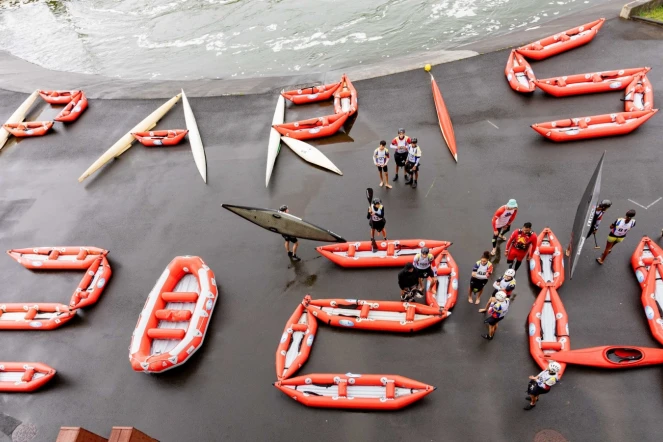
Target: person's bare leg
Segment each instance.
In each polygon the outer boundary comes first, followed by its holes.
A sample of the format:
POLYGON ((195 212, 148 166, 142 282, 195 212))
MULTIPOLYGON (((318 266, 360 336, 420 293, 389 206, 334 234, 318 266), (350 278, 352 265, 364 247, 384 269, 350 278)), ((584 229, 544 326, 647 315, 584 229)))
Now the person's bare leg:
POLYGON ((289 255, 290 251, 289 242, 287 241, 286 240, 284 244, 285 246, 286 251, 289 255))
POLYGON ((384 172, 385 180, 384 178, 385 187, 389 189, 393 187, 389 184, 389 176, 388 172, 384 172))
POLYGON ((380 178, 380 182, 379 186, 382 187, 384 185, 383 174, 382 170, 378 169, 379 174, 380 178))
POLYGON ((483 289, 479 291, 478 291, 476 295, 477 295, 476 299, 475 304, 480 304, 480 300, 483 290, 483 289))
POLYGON ((602 265, 607 256, 611 251, 615 243, 609 242, 607 242, 606 245, 605 249, 602 255, 598 260, 599 263, 602 265))
POLYGON ((293 252, 292 250, 293 256, 296 255, 299 243, 298 242, 293 244, 293 252))
POLYGON ((472 290, 471 286, 468 291, 468 301, 469 303, 473 303, 472 290))
POLYGON ((489 325, 489 335, 492 339, 494 336, 497 328, 497 324, 493 325, 489 325))

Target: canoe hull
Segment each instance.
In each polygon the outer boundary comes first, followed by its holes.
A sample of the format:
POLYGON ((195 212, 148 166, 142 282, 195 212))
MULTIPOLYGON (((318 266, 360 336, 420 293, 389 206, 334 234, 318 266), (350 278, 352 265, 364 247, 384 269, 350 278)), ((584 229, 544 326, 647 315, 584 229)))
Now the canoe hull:
POLYGON ((557 352, 552 354, 546 355, 547 358, 568 364, 580 365, 598 368, 613 369, 620 369, 663 364, 663 349, 625 346, 601 346, 596 347, 557 352))
POLYGON ((450 151, 456 162, 457 162, 457 149, 455 136, 451 120, 445 103, 442 97, 442 95, 436 82, 432 74, 431 75, 431 81, 433 97, 439 124, 444 139, 450 151))
POLYGON ((206 157, 204 148, 196 120, 194 114, 187 98, 182 88, 181 93, 183 102, 183 106, 185 121, 188 132, 189 141, 196 166, 204 182, 206 183, 207 177, 207 172, 206 157))
MULTIPOLYGON (((35 90, 31 95, 27 97, 25 101, 19 106, 4 124, 14 124, 23 122, 27 113, 34 103, 39 96, 39 91, 35 90)), ((3 148, 10 135, 10 134, 4 127, 0 126, 0 150, 3 148)))
POLYGON ((310 163, 333 172, 339 175, 343 175, 343 173, 321 152, 316 148, 307 143, 293 138, 285 137, 281 137, 281 139, 293 152, 306 161, 310 163))
MULTIPOLYGON (((281 134, 271 126, 267 152, 266 178, 265 185, 268 186, 269 184, 275 163, 280 150, 281 134)), ((285 101, 283 96, 279 96, 272 122, 272 126, 282 124, 284 123, 285 105, 285 101)))

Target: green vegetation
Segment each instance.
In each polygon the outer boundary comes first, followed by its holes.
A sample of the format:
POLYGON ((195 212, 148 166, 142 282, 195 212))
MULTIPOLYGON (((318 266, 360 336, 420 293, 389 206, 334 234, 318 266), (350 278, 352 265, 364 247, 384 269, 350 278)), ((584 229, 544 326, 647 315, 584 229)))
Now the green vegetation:
POLYGON ((640 15, 640 16, 644 17, 661 21, 663 21, 663 6, 659 6, 657 7, 647 11, 643 11, 640 15))

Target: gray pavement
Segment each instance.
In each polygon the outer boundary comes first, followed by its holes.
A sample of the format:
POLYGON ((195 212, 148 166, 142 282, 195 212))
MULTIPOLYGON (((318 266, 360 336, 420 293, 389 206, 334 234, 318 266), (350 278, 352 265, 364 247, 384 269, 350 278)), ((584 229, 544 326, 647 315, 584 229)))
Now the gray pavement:
MULTIPOLYGON (((587 247, 573 278, 559 290, 570 317, 571 347, 617 344, 657 346, 649 334, 640 303, 640 290, 628 262, 641 234, 659 234, 663 201, 643 210, 628 199, 646 206, 662 195, 660 150, 663 121, 658 115, 630 136, 562 145, 549 143, 528 127, 535 122, 620 111, 622 92, 562 99, 518 95, 509 88, 503 73, 508 51, 504 50, 435 67, 433 71, 452 115, 459 148, 459 164, 455 164, 440 136, 427 76, 422 69, 356 83, 361 110, 349 134, 314 142, 345 174, 341 177, 308 166, 284 146, 278 159, 269 189, 264 189, 265 149, 276 98, 274 94, 190 99, 206 146, 209 185, 202 184, 187 144, 165 150, 135 146, 81 185, 75 179, 112 143, 163 100, 94 100, 79 121, 42 138, 13 142, 0 151, 0 249, 48 245, 92 245, 108 248, 114 274, 100 302, 57 331, 0 333, 4 360, 39 360, 58 369, 57 378, 37 394, 2 396, 3 413, 38 426, 38 440, 54 440, 60 426, 81 426, 106 436, 113 425, 134 426, 162 441, 271 440, 454 440, 529 441, 543 430, 555 430, 568 440, 659 440, 662 404, 660 367, 618 372, 569 368, 563 381, 530 412, 523 411, 527 377, 540 371, 529 355, 525 321, 536 292, 529 284, 525 267, 518 272, 518 297, 492 342, 484 341, 481 316, 465 300, 471 266, 490 245, 490 217, 497 206, 515 197, 521 206, 517 223, 531 221, 537 233, 547 224, 562 238, 568 237, 578 201, 603 150, 607 151, 601 195, 614 201, 599 235, 603 243, 609 222, 634 206, 639 224, 624 243, 618 245, 602 268, 594 260, 598 253, 587 247), (413 406, 394 414, 307 409, 274 389, 274 353, 285 322, 303 296, 397 299, 396 270, 343 270, 317 255, 311 242, 302 241, 300 265, 290 266, 280 238, 220 209, 223 202, 275 208, 287 202, 292 212, 355 241, 368 238, 364 189, 370 185, 385 202, 389 238, 436 238, 454 241, 451 251, 461 267, 460 297, 452 316, 439 327, 411 336, 354 332, 321 326, 310 359, 298 374, 321 372, 395 373, 435 385, 439 390, 413 406), (184 366, 155 377, 131 371, 127 346, 148 292, 173 255, 199 254, 215 272, 221 293, 203 348, 184 366), (393 137, 398 127, 419 138, 424 153, 419 188, 414 191, 399 181, 390 192, 380 189, 370 155, 380 139, 393 137)), ((612 19, 591 44, 532 66, 538 77, 647 65, 655 69, 648 75, 655 88, 663 83, 660 29, 612 19)), ((4 303, 19 300, 67 302, 82 274, 74 272, 29 272, 8 257, 0 260, 0 284, 4 303)), ((26 95, 0 90, 0 121, 10 114, 26 95)), ((286 120, 334 112, 328 105, 286 110, 286 120)), ((157 127, 178 128, 185 126, 180 104, 157 127)), ((40 118, 50 118, 55 112, 44 105, 40 118)))

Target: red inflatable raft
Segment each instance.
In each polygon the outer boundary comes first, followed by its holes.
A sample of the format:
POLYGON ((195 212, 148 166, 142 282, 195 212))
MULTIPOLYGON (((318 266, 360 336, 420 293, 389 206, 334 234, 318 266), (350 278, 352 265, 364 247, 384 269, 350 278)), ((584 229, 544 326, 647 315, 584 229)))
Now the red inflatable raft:
POLYGON ((435 387, 397 375, 365 375, 346 373, 348 374, 311 374, 279 381, 273 385, 291 398, 309 407, 326 408, 376 410, 393 410, 400 409, 420 399, 434 391, 435 387))
POLYGON ((297 105, 329 100, 342 83, 337 81, 337 83, 308 87, 295 90, 286 91, 282 91, 281 94, 284 98, 292 102, 297 105))
MULTIPOLYGON (((529 324, 529 333, 530 353, 538 365, 543 369, 547 369, 549 361, 544 355, 563 350, 570 350, 570 342, 568 324, 568 317, 555 287, 544 287, 538 296, 529 314, 528 320, 529 324)), ((562 376, 566 366, 562 361, 558 361, 562 367, 557 376, 562 376)))
POLYGON ((86 270, 95 262, 98 257, 107 255, 109 251, 96 247, 41 247, 35 248, 12 249, 7 252, 12 258, 28 269, 50 269, 73 270, 86 270))
POLYGON ((432 74, 430 74, 431 78, 432 91, 439 124, 443 137, 450 151, 456 162, 457 162, 457 148, 454 130, 446 105, 442 97, 442 95, 436 82, 432 74))
POLYGON ((654 95, 652 86, 645 73, 636 74, 626 89, 624 99, 626 112, 637 111, 647 111, 653 109, 654 99, 654 95))
POLYGON ((335 113, 338 114, 348 113, 348 117, 352 115, 357 111, 358 107, 357 91, 348 78, 347 75, 343 74, 339 87, 334 91, 334 105, 335 113))
POLYGON ((66 91, 40 90, 39 93, 42 98, 47 102, 51 104, 67 104, 78 94, 82 92, 81 90, 66 91))
POLYGON ((663 364, 663 349, 653 348, 621 346, 601 346, 590 348, 580 349, 569 351, 562 351, 547 355, 545 356, 556 361, 570 364, 587 366, 591 367, 612 369, 633 368, 637 367, 663 364))
POLYGON ((564 250, 559 240, 547 226, 540 234, 538 243, 529 262, 530 264, 530 276, 533 283, 539 287, 551 286, 557 289, 563 284, 565 278, 563 254, 564 250))
POLYGON ((631 257, 631 264, 641 288, 645 288, 647 285, 647 276, 654 259, 658 258, 663 260, 663 250, 657 243, 647 236, 644 236, 639 243, 631 257))
POLYGON ((35 362, 0 362, 0 392, 31 392, 40 388, 51 380, 56 375, 56 370, 46 364, 35 362))
POLYGON ((530 93, 534 91, 536 86, 535 84, 536 78, 530 64, 526 61, 524 57, 515 50, 512 50, 507 61, 505 69, 505 74, 510 86, 514 91, 524 93, 530 93))
POLYGON ((650 329, 653 336, 657 341, 663 345, 663 319, 661 315, 663 308, 663 250, 652 240, 645 236, 640 242, 632 256, 631 261, 632 266, 638 280, 642 288, 641 300, 650 329))
POLYGON ((105 255, 97 257, 90 267, 86 271, 86 273, 71 297, 69 307, 73 310, 86 307, 95 304, 98 300, 112 274, 112 271, 105 255))
POLYGON ((179 144, 187 134, 189 130, 163 130, 161 131, 137 132, 132 134, 139 142, 145 146, 151 147, 158 146, 173 146, 179 144))
POLYGON ((217 287, 213 272, 198 256, 178 256, 173 259, 161 276, 148 296, 132 336, 129 359, 134 370, 149 373, 156 373, 165 371, 186 362, 202 344, 217 298, 217 287))
POLYGON ((45 135, 53 126, 53 121, 36 121, 34 122, 27 122, 8 124, 3 125, 4 129, 6 130, 14 136, 19 138, 41 136, 45 135))
POLYGON ((84 93, 80 92, 72 98, 72 99, 66 106, 54 119, 56 121, 66 123, 70 123, 76 121, 80 116, 88 107, 88 101, 84 93))
POLYGON ((422 247, 427 246, 432 254, 436 257, 452 243, 446 241, 432 240, 413 239, 409 240, 382 241, 377 243, 378 250, 373 254, 371 241, 364 241, 349 243, 331 244, 315 248, 319 253, 338 265, 345 267, 388 267, 403 266, 407 263, 413 261, 415 255, 420 252, 422 247))
POLYGON ((594 37, 605 21, 604 17, 590 23, 550 36, 517 49, 519 53, 528 58, 536 60, 541 60, 583 45, 589 43, 594 37))
POLYGON ((339 327, 376 331, 399 332, 415 332, 438 323, 447 317, 449 313, 438 308, 416 303, 346 299, 319 299, 313 300, 307 295, 304 299, 303 304, 317 319, 328 325, 339 327))
POLYGON ((303 304, 299 304, 296 310, 287 322, 276 353, 276 372, 278 380, 290 378, 307 360, 311 350, 317 329, 317 321, 311 312, 306 310, 303 304))
POLYGON ((580 74, 544 79, 535 81, 536 86, 545 92, 556 97, 562 97, 585 94, 615 91, 625 89, 633 80, 637 74, 650 72, 651 68, 647 67, 625 69, 600 72, 580 74))
POLYGON ((426 299, 426 303, 430 306, 438 309, 443 308, 448 317, 451 313, 449 310, 455 306, 457 300, 458 290, 458 266, 448 250, 443 250, 435 260, 435 265, 437 269, 435 285, 431 285, 430 277, 427 282, 426 299))
POLYGON ((626 112, 568 119, 542 123, 538 123, 531 126, 536 132, 553 141, 559 142, 613 136, 629 134, 643 124, 655 114, 658 109, 654 109, 649 111, 626 112))
POLYGON ((51 330, 59 327, 70 320, 75 316, 76 311, 63 304, 51 303, 5 303, 0 305, 0 330, 51 330))
POLYGON ((330 136, 338 132, 349 116, 349 113, 342 113, 295 122, 282 124, 273 126, 281 135, 300 140, 306 140, 330 136))

